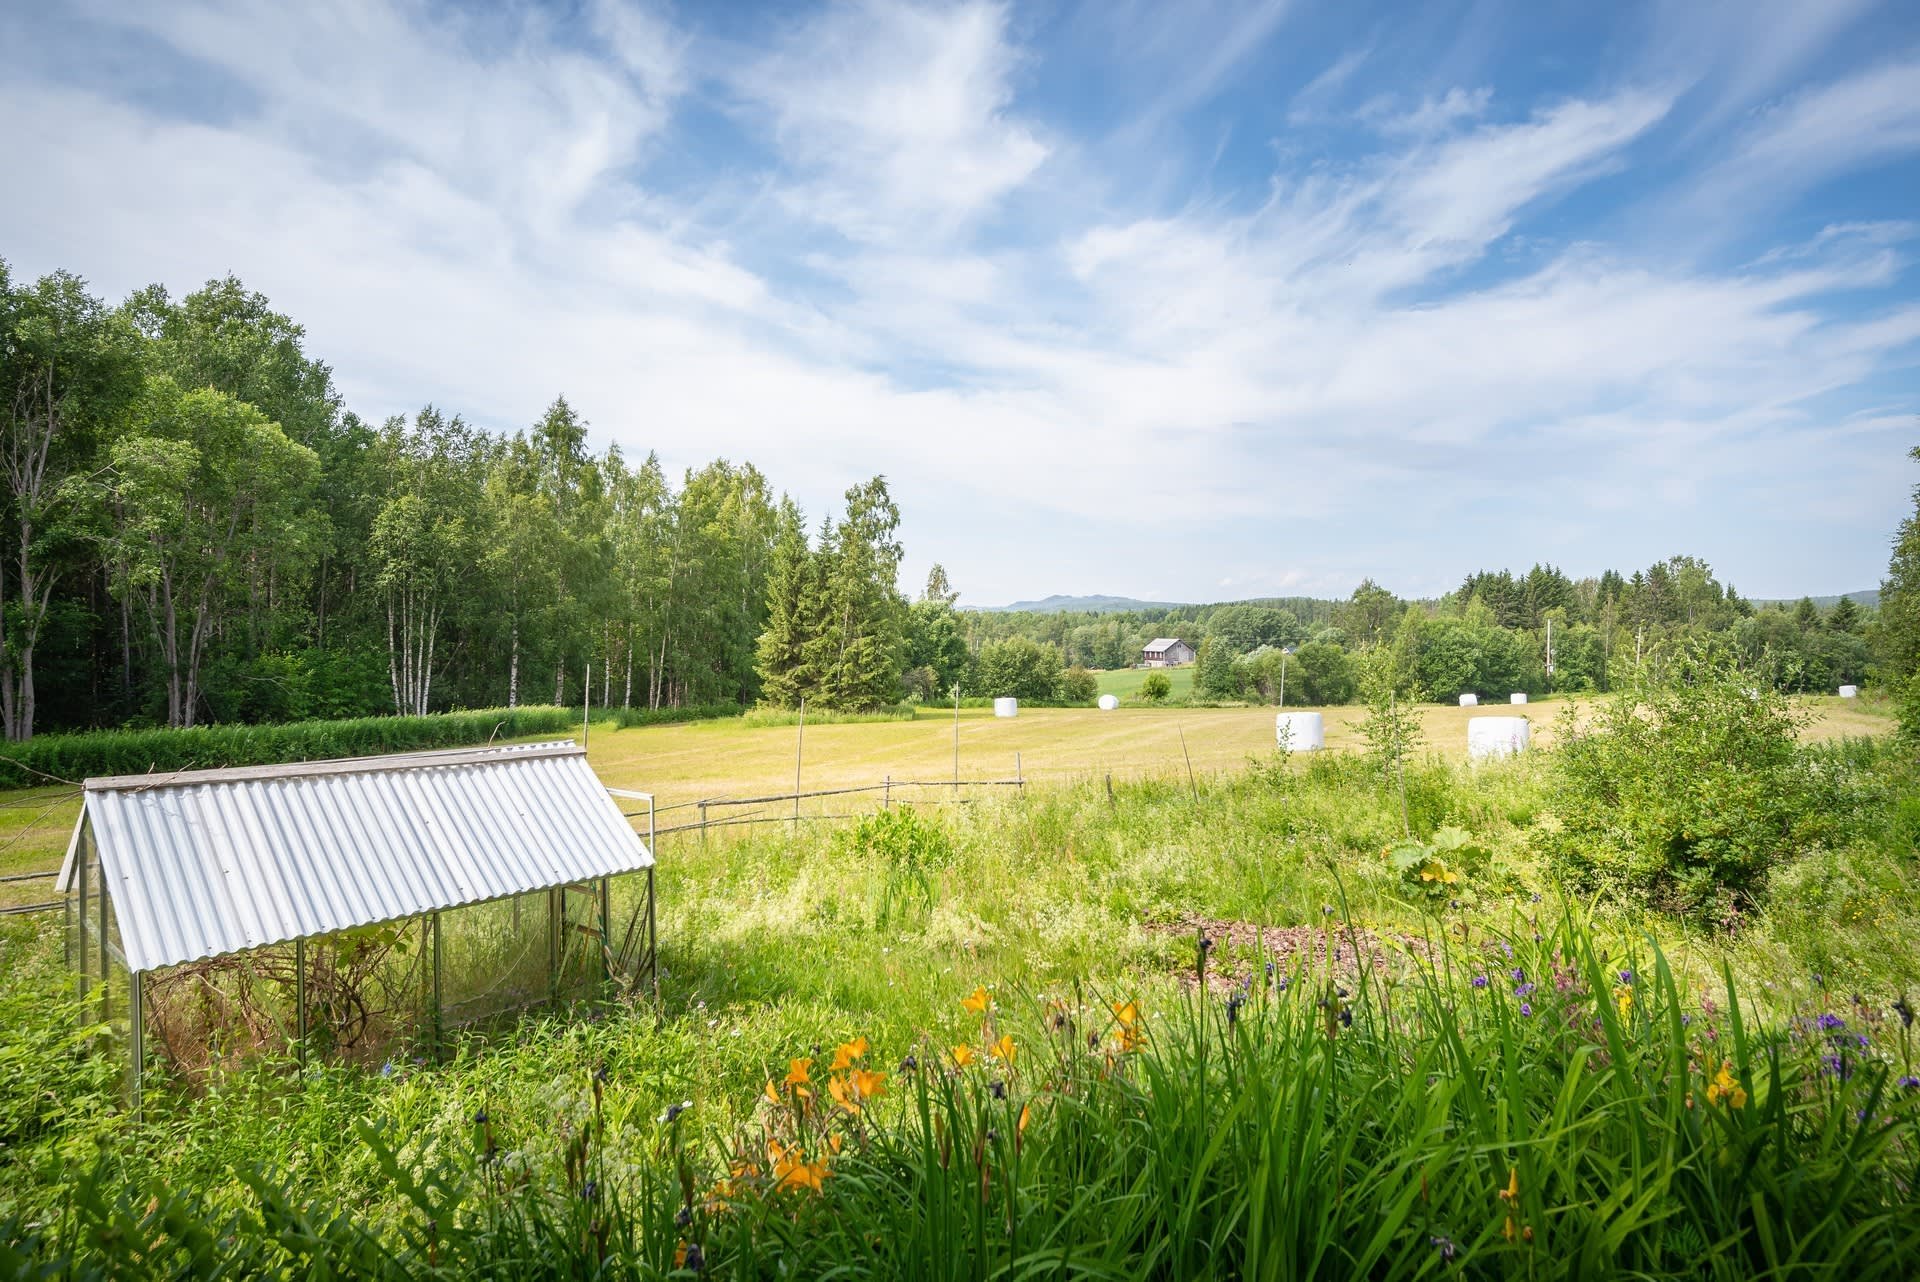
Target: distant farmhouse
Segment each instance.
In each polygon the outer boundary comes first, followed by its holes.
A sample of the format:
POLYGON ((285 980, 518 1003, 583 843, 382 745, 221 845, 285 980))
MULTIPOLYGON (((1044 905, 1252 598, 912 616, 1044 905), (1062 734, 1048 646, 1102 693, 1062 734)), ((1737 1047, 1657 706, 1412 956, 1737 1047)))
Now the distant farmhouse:
POLYGON ((1149 642, 1143 649, 1143 666, 1151 668, 1176 666, 1192 662, 1195 658, 1195 650, 1179 638, 1160 638, 1149 642))

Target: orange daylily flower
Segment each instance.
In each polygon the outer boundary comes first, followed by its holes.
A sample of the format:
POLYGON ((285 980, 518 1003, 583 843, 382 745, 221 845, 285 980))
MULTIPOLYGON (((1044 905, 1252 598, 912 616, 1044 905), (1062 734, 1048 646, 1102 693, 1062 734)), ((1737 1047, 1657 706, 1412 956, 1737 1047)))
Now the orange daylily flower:
POLYGON ((812 1062, 812 1058, 795 1058, 790 1060, 790 1069, 783 1084, 793 1087, 798 1095, 806 1098, 811 1092, 806 1089, 811 1082, 809 1071, 812 1062))
POLYGON ((1519 1194, 1519 1187, 1517 1173, 1517 1167, 1510 1167, 1510 1177, 1507 1188, 1497 1191, 1497 1196, 1511 1205, 1516 1205, 1519 1194))
POLYGON ((1030 1105, 1023 1104, 1016 1126, 1017 1133, 1023 1133, 1030 1119, 1030 1105))
POLYGON ((974 1058, 973 1048, 969 1045, 962 1044, 953 1047, 951 1053, 956 1066, 962 1068, 969 1066, 974 1058))
POLYGON ((983 985, 977 987, 973 993, 962 999, 961 1005, 971 1014, 983 1014, 991 1008, 992 998, 983 985))
POLYGON ((779 1095, 772 1080, 769 1078, 764 1087, 764 1095, 767 1100, 777 1105, 781 1103, 779 1095))
POLYGON ((824 1178, 831 1174, 825 1161, 807 1162, 801 1149, 796 1148, 789 1150, 784 1150, 773 1171, 777 1189, 798 1189, 809 1188, 815 1191, 822 1190, 824 1178))
POLYGON ((1130 1000, 1124 1003, 1112 1003, 1112 1009, 1115 1019, 1122 1025, 1128 1028, 1137 1026, 1139 1019, 1139 1011, 1136 1001, 1130 1000))
POLYGON ((1003 1034, 1001 1038, 989 1047, 989 1052, 993 1057, 1002 1061, 1009 1065, 1013 1063, 1017 1052, 1017 1048, 1010 1034, 1003 1034))
POLYGON ((864 1057, 869 1048, 868 1040, 862 1035, 850 1042, 837 1045, 830 1071, 836 1072, 848 1069, 853 1062, 864 1057))
POLYGON ((840 1135, 836 1134, 829 1137, 828 1142, 828 1146, 833 1154, 837 1155, 842 1151, 843 1145, 843 1140, 840 1135))
POLYGON ((887 1092, 886 1073, 862 1069, 855 1069, 852 1074, 853 1085, 861 1100, 866 1100, 878 1097, 887 1092))
POLYGON ((830 1079, 828 1088, 830 1096, 840 1108, 850 1114, 857 1114, 860 1110, 860 1105, 845 1075, 836 1075, 830 1079))
POLYGON ((1117 1048, 1121 1053, 1130 1053, 1139 1049, 1144 1043, 1144 1035, 1134 1027, 1124 1025, 1115 1032, 1114 1042, 1117 1048))

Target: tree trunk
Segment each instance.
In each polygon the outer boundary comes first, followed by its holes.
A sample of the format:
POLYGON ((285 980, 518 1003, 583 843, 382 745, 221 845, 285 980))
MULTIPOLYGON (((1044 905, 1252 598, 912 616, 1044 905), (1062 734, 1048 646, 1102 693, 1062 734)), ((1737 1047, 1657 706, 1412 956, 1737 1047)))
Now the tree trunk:
POLYGON ((517 708, 517 695, 520 652, 520 629, 517 617, 511 624, 509 689, 508 709, 517 708))

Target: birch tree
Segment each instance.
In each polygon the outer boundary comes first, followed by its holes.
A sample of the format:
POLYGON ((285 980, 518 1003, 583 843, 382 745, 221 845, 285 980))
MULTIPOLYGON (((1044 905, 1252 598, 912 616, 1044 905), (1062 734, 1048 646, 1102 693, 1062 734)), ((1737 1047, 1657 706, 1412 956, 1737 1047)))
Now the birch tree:
POLYGON ((319 468, 313 450, 292 441, 256 408, 209 387, 183 393, 170 377, 150 376, 136 416, 137 428, 112 446, 103 489, 110 515, 109 556, 116 591, 134 598, 145 615, 165 679, 168 723, 179 728, 194 725, 200 700, 199 678, 209 643, 227 611, 245 609, 244 587, 253 566, 263 564, 294 571, 311 558, 317 521, 307 502, 319 468))
POLYGON ((33 735, 36 711, 35 657, 56 587, 69 567, 75 542, 73 489, 67 485, 95 451, 101 431, 139 388, 136 336, 130 326, 87 293, 81 279, 58 271, 25 288, 13 289, 5 262, 0 263, 0 460, 10 546, 0 564, 0 723, 8 740, 23 740, 33 735))

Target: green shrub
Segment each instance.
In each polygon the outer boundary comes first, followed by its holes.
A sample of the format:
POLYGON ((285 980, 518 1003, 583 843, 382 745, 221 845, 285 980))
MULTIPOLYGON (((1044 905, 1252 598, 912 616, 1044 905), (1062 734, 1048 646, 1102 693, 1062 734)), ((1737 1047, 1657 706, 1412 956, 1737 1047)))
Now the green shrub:
POLYGON ((1723 652, 1697 644, 1680 652, 1659 681, 1642 674, 1626 689, 1597 707, 1592 724, 1583 727, 1571 706, 1562 715, 1562 745, 1555 754, 1551 818, 1536 831, 1553 867, 1581 888, 1634 898, 1702 924, 1729 925, 1763 898, 1769 873, 1823 831, 1822 788, 1796 736, 1804 720, 1778 691, 1738 669, 1723 652))
POLYGON ((866 816, 854 827, 838 835, 836 841, 845 855, 863 864, 879 864, 885 874, 877 915, 882 927, 892 920, 901 906, 912 903, 930 912, 935 900, 933 873, 953 862, 954 846, 944 829, 917 814, 913 808, 905 805, 866 816))
POLYGON ((1062 702, 1072 705, 1083 705, 1093 702, 1099 695, 1098 679, 1083 666, 1075 665, 1067 669, 1061 680, 1059 697, 1062 702))
POLYGON ((1139 690, 1140 697, 1151 703, 1157 703, 1166 699, 1171 693, 1171 679, 1166 673, 1157 671, 1148 674, 1143 680, 1139 690))
MULTIPOLYGON (((464 746, 537 735, 568 735, 581 726, 580 710, 551 706, 525 706, 515 709, 487 709, 408 717, 388 716, 257 725, 214 725, 180 729, 112 730, 41 736, 0 750, 0 787, 23 787, 55 782, 75 782, 91 776, 128 775, 159 771, 258 765, 464 746)), ((595 713, 595 719, 624 727, 737 714, 737 707, 708 708, 620 709, 595 713)))
POLYGON ((1019 636, 984 644, 976 657, 974 686, 988 696, 1016 698, 1024 702, 1043 702, 1055 698, 1064 666, 1059 649, 1019 636))

